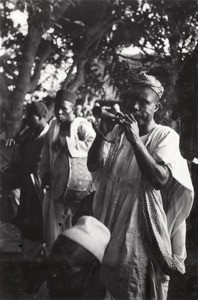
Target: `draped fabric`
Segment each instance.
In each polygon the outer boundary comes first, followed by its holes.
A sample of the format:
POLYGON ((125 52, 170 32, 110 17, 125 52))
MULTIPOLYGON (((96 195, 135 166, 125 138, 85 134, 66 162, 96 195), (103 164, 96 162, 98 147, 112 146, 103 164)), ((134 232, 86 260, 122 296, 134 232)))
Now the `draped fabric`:
POLYGON ((50 190, 47 190, 44 196, 42 208, 43 214, 43 235, 45 239, 46 247, 46 254, 49 255, 52 246, 57 237, 60 233, 64 231, 64 221, 63 208, 63 204, 59 202, 54 202, 53 199, 52 194, 50 190))
POLYGON ((88 151, 93 141, 95 136, 95 132, 92 127, 90 123, 83 118, 77 118, 71 123, 70 132, 70 136, 65 137, 67 144, 67 149, 64 151, 61 149, 57 151, 53 151, 52 146, 53 142, 57 137, 59 133, 59 125, 55 119, 50 127, 44 146, 39 171, 42 179, 46 173, 51 175, 51 190, 54 190, 53 195, 53 199, 56 192, 59 193, 59 196, 62 196, 60 190, 62 191, 66 189, 68 182, 70 182, 74 171, 71 167, 74 165, 74 161, 76 161, 81 158, 85 165, 88 178, 87 180, 90 181, 92 180, 87 169, 86 164, 86 160, 88 151))
POLYGON ((43 194, 41 189, 40 178, 38 172, 38 167, 41 156, 41 153, 44 142, 45 137, 49 128, 48 124, 39 135, 35 138, 33 134, 27 134, 20 146, 22 153, 21 155, 22 159, 22 169, 23 173, 21 181, 20 204, 18 210, 16 221, 16 225, 18 226, 21 231, 22 237, 22 251, 23 259, 28 260, 35 260, 41 248, 43 235, 42 234, 43 227, 42 212, 42 202, 43 194))
POLYGON ((77 206, 82 198, 90 192, 89 187, 92 187, 92 179, 87 167, 87 157, 88 151, 95 137, 95 132, 89 122, 83 118, 75 118, 73 122, 71 123, 69 135, 61 138, 65 140, 66 147, 55 150, 54 151, 52 146, 54 142, 58 138, 60 129, 58 122, 54 120, 51 125, 45 141, 39 170, 40 172, 41 180, 47 174, 49 174, 51 180, 49 189, 46 193, 44 198, 43 205, 44 235, 46 243, 47 252, 49 252, 54 241, 61 232, 66 229, 65 226, 70 226, 72 216, 75 211, 77 206))
MULTIPOLYGON (((165 212, 163 208, 163 204, 161 196, 152 188, 148 182, 142 181, 140 187, 139 191, 140 211, 140 217, 142 221, 142 232, 144 232, 145 243, 145 247, 147 247, 147 250, 152 258, 152 260, 160 264, 162 269, 165 274, 170 274, 176 272, 185 273, 184 265, 177 258, 176 254, 172 253, 172 248, 170 236, 168 232, 167 220, 165 212)), ((185 230, 183 232, 185 235, 185 230)), ((183 231, 183 225, 182 228, 183 231)))
POLYGON ((186 161, 181 156, 179 150, 179 139, 177 133, 168 127, 157 125, 153 131, 141 138, 143 142, 154 159, 169 168, 171 176, 167 186, 161 191, 153 189, 142 177, 132 147, 118 126, 107 138, 114 141, 113 143, 106 142, 104 152, 105 166, 92 174, 96 188, 96 192, 93 205, 94 215, 110 229, 112 235, 103 260, 101 275, 103 282, 112 296, 116 299, 128 299, 132 300, 141 299, 166 299, 168 290, 169 274, 173 271, 185 272, 184 261, 186 257, 185 239, 186 235, 186 226, 185 221, 192 207, 193 189, 186 161))

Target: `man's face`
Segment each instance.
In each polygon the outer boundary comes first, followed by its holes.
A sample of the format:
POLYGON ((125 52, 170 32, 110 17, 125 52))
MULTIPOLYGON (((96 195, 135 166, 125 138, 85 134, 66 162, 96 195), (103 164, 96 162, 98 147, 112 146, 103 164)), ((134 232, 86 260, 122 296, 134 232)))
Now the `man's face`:
POLYGON ((54 112, 58 122, 61 124, 65 123, 66 122, 70 122, 72 119, 74 115, 74 106, 71 102, 64 100, 63 101, 59 101, 56 103, 55 104, 54 112))
POLYGON ((79 261, 75 261, 70 259, 66 259, 65 261, 60 263, 56 263, 55 271, 53 273, 48 279, 47 283, 49 291, 49 294, 51 298, 62 298, 69 299, 73 298, 77 299, 83 297, 84 293, 84 286, 86 281, 87 275, 88 277, 86 267, 82 265, 79 261))
POLYGON ((27 114, 27 119, 26 117, 27 123, 27 124, 29 127, 30 128, 33 130, 35 130, 40 127, 40 125, 42 117, 39 116, 35 114, 31 113, 27 114))
POLYGON ((153 120, 154 114, 158 109, 159 108, 158 101, 159 99, 156 93, 149 87, 143 87, 135 90, 133 94, 131 95, 130 99, 127 100, 125 107, 125 113, 129 115, 132 114, 135 118, 137 120, 138 124, 140 127, 148 124, 153 120))
POLYGON ((68 240, 66 245, 63 247, 61 242, 62 236, 56 241, 51 254, 51 265, 52 271, 50 276, 47 281, 47 285, 49 290, 49 294, 50 298, 78 299, 84 297, 84 290, 86 286, 90 273, 91 267, 96 260, 91 253, 78 244, 72 241, 68 240))

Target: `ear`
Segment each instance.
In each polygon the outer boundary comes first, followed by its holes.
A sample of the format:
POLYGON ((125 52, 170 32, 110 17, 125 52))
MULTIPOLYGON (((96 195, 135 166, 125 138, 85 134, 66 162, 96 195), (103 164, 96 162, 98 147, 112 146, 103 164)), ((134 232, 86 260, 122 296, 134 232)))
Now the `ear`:
POLYGON ((160 102, 157 102, 155 105, 155 112, 158 111, 158 110, 161 106, 160 102))

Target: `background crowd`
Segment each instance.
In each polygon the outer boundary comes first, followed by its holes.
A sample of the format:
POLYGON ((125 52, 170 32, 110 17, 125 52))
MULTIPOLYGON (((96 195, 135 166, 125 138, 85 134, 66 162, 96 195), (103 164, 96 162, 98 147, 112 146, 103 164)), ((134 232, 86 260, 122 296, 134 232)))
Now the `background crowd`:
MULTIPOLYGON (((2 298, 12 291, 6 281, 22 284, 15 291, 20 298, 27 298, 24 292, 41 299, 56 298, 77 298, 114 300, 171 299, 172 282, 185 282, 177 287, 178 299, 188 298, 188 292, 196 292, 197 273, 196 268, 197 254, 191 262, 192 254, 197 250, 198 207, 197 203, 198 171, 198 111, 197 107, 198 87, 198 17, 197 2, 193 0, 156 1, 148 0, 117 1, 61 0, 30 1, 22 0, 3 0, 0 4, 0 15, 2 28, 0 62, 0 152, 1 160, 0 173, 1 177, 0 194, 0 225, 2 229, 9 228, 8 235, 15 232, 10 238, 13 242, 18 241, 18 257, 0 253, 0 265, 5 266, 5 272, 0 272, 0 278, 3 282, 2 298), (189 273, 189 258, 192 267, 189 273)), ((7 245, 9 238, 5 243, 0 238, 2 248, 7 245)))
POLYGON ((194 192, 187 163, 181 155, 179 148, 179 139, 176 131, 166 126, 156 124, 154 117, 159 108, 164 89, 161 83, 153 76, 141 71, 132 89, 128 89, 123 95, 121 108, 117 103, 109 107, 102 107, 96 102, 94 108, 99 108, 99 116, 93 108, 88 120, 84 117, 82 108, 76 104, 77 97, 74 92, 63 90, 57 91, 50 116, 46 105, 41 101, 35 101, 26 105, 23 127, 15 138, 4 140, 4 151, 14 146, 15 154, 13 158, 1 172, 3 193, 13 197, 2 198, 2 202, 10 203, 9 208, 13 224, 17 226, 21 232, 22 262, 31 265, 26 272, 29 276, 43 267, 43 277, 39 285, 32 284, 32 290, 37 289, 39 299, 78 297, 93 295, 87 291, 88 280, 96 282, 99 299, 167 299, 170 276, 180 273, 185 274, 186 244, 186 220, 192 208, 194 192), (95 265, 89 251, 99 263, 94 273, 91 264, 95 265), (12 202, 19 204, 17 210, 12 210, 12 202), (100 240, 96 242, 93 235, 99 235, 102 229, 100 240), (15 200, 16 188, 19 192, 19 197, 15 200), (92 273, 97 274, 97 278, 92 279, 92 273), (90 268, 89 273, 85 272, 84 268, 90 268))

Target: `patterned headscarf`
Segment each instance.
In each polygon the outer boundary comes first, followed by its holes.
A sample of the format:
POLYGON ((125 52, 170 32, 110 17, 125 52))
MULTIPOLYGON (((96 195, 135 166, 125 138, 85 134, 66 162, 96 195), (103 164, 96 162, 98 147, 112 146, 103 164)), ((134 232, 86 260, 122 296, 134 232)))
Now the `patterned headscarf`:
POLYGON ((155 77, 151 75, 147 75, 143 70, 142 72, 140 72, 137 78, 137 86, 147 86, 151 88, 158 96, 160 98, 162 97, 164 90, 163 86, 162 85, 155 77))

